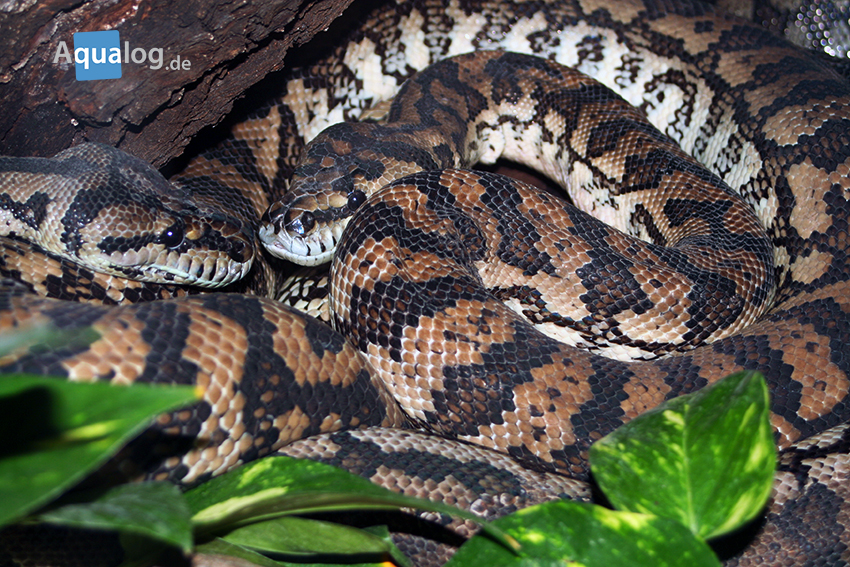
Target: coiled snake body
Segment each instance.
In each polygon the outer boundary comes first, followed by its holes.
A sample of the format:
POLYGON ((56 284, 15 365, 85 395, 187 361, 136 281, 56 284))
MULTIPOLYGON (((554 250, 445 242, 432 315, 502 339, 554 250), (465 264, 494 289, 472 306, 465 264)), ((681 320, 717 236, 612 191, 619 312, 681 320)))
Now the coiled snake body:
MULTIPOLYGON (((717 310, 709 313, 668 306, 662 280, 622 281, 629 268, 605 275, 615 233, 597 228, 572 271, 591 300, 567 317, 533 289, 495 289, 534 319, 558 319, 579 337, 572 342, 599 351, 595 325, 619 348, 652 360, 623 361, 559 344, 531 329, 446 259, 478 263, 489 249, 516 272, 555 274, 556 241, 547 240, 535 223, 556 215, 579 239, 590 222, 545 197, 534 197, 522 186, 477 174, 430 171, 396 183, 396 197, 367 203, 343 238, 334 273, 337 326, 353 336, 356 349, 326 328, 258 296, 215 294, 117 307, 100 307, 32 297, 25 288, 57 297, 77 294, 120 301, 113 282, 70 266, 67 257, 45 255, 46 276, 22 276, 19 265, 39 243, 24 242, 29 227, 38 233, 52 196, 8 197, 2 205, 14 227, 2 273, 29 281, 4 293, 2 307, 6 325, 42 318, 66 327, 93 324, 105 337, 81 351, 4 359, 4 369, 46 372, 80 378, 196 382, 208 388, 205 405, 160 419, 160 430, 202 439, 198 448, 147 468, 147 474, 195 480, 275 450, 290 439, 361 425, 402 426, 404 419, 376 376, 391 376, 389 387, 414 421, 503 451, 541 468, 585 475, 587 446, 621 423, 665 399, 695 389, 741 368, 762 370, 771 385, 777 442, 785 452, 766 529, 738 562, 769 558, 776 544, 799 565, 825 554, 834 565, 848 553, 844 523, 848 404, 850 297, 848 278, 848 89, 843 79, 794 48, 747 24, 716 16, 701 4, 652 2, 436 2, 422 0, 378 8, 341 49, 312 65, 292 71, 277 102, 234 130, 233 139, 197 158, 178 179, 186 195, 171 195, 176 210, 208 215, 201 224, 167 212, 150 234, 112 239, 106 253, 124 274, 127 249, 136 257, 159 258, 192 243, 244 261, 261 257, 252 245, 258 214, 276 198, 295 168, 297 149, 334 121, 358 118, 365 109, 390 98, 413 72, 455 54, 489 47, 547 56, 592 75, 614 89, 730 186, 708 200, 701 190, 673 199, 713 203, 715 218, 691 218, 689 210, 628 201, 630 193, 655 186, 659 178, 689 175, 714 185, 720 179, 675 162, 641 178, 641 140, 664 138, 632 126, 630 135, 605 137, 604 112, 591 116, 590 133, 537 116, 542 140, 552 131, 572 133, 577 165, 570 174, 607 173, 598 160, 617 154, 608 176, 634 181, 619 201, 593 187, 578 193, 577 203, 619 219, 618 228, 657 243, 692 239, 692 251, 724 247, 734 258, 686 260, 703 271, 721 264, 743 267, 748 277, 714 276, 698 295, 717 310), (670 338, 634 337, 622 313, 658 308, 683 316, 686 331, 670 338), (458 195, 468 195, 470 211, 489 217, 508 203, 520 214, 503 228, 449 212, 461 204, 458 195), (241 190, 240 214, 230 219, 204 209, 222 185, 241 190), (759 222, 728 220, 734 191, 753 209, 759 222), (755 308, 737 324, 740 309, 731 305, 742 297, 755 308), (625 289, 639 296, 639 307, 619 303, 625 289), (393 234, 382 227, 397 215, 404 230, 393 234), (731 281, 723 295, 711 296, 722 281, 731 281), (438 245, 426 245, 425 233, 436 233, 438 245), (355 349, 365 352, 373 369, 365 367, 355 349), (184 204, 187 197, 200 198, 204 206, 184 204), (236 234, 240 245, 222 244, 236 234)), ((2 161, 3 183, 86 177, 87 190, 135 179, 156 186, 152 172, 106 149, 84 147, 50 162, 2 161), (98 174, 86 164, 106 164, 109 175, 98 174)), ((332 192, 310 196, 313 220, 334 209, 361 206, 356 187, 331 175, 332 192)), ((64 218, 62 241, 82 250, 94 247, 85 235, 106 208, 64 218)), ((272 204, 262 234, 309 232, 288 210, 272 204)), ((228 280, 213 259, 168 269, 172 279, 210 272, 228 280)), ((454 85, 442 85, 447 107, 468 110, 476 96, 461 92, 463 74, 454 85)), ((505 79, 505 95, 542 101, 543 93, 505 79)), ((180 294, 136 283, 129 297, 180 294)), ((677 255, 626 243, 634 257, 677 255)), ((382 177, 361 164, 344 172, 360 179, 382 177)), ((347 140, 331 136, 333 155, 350 153, 347 140)), ((400 161, 419 163, 421 156, 405 154, 400 161)), ((479 103, 487 108, 494 97, 481 94, 479 103)), ((458 166, 447 157, 438 167, 458 166)), ((507 130, 525 121, 517 115, 507 130)))

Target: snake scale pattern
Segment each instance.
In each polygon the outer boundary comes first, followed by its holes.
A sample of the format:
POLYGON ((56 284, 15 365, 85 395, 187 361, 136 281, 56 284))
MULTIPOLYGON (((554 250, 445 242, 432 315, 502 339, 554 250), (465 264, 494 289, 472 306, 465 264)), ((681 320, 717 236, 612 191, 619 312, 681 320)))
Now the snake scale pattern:
MULTIPOLYGON (((742 552, 727 560, 730 565, 842 565, 850 563, 850 492, 847 487, 850 404, 850 287, 847 261, 850 118, 847 82, 824 64, 751 24, 718 15, 699 2, 647 0, 521 1, 508 4, 486 0, 403 0, 374 8, 340 45, 287 72, 275 101, 235 127, 229 140, 199 156, 170 185, 140 161, 100 145, 69 149, 52 159, 0 158, 4 248, 0 272, 7 281, 0 296, 0 326, 7 329, 45 321, 70 329, 91 325, 103 335, 96 343, 39 354, 17 353, 0 360, 2 370, 59 374, 73 379, 194 383, 206 388, 204 404, 165 416, 131 447, 122 474, 192 483, 278 450, 342 464, 367 454, 398 463, 402 455, 457 454, 457 462, 443 462, 431 470, 458 470, 465 458, 504 473, 507 509, 554 497, 588 498, 587 487, 558 474, 586 478, 586 450, 593 441, 646 409, 743 368, 763 371, 772 391, 772 421, 782 453, 771 509, 742 552), (489 174, 439 170, 464 164, 438 159, 438 168, 394 183, 384 200, 369 199, 349 182, 310 196, 313 221, 334 207, 358 210, 341 239, 332 274, 336 323, 353 341, 267 297, 279 291, 278 261, 258 247, 258 236, 311 230, 294 224, 286 189, 310 164, 307 143, 333 123, 357 120, 393 97, 412 74, 453 55, 494 48, 541 56, 572 67, 606 84, 713 173, 661 166, 655 178, 689 174, 719 188, 715 220, 691 219, 687 213, 628 199, 635 188, 614 198, 594 185, 574 193, 573 200, 625 232, 657 244, 692 239, 698 252, 709 235, 733 236, 710 244, 744 252, 735 262, 751 279, 738 275, 706 325, 700 320, 694 338, 634 339, 620 305, 599 290, 619 285, 616 278, 584 277, 599 294, 593 309, 608 309, 600 320, 591 313, 557 319, 579 337, 559 343, 531 328, 495 298, 513 300, 529 319, 553 319, 553 299, 501 285, 483 292, 471 273, 441 262, 453 255, 473 265, 511 233, 522 242, 500 259, 517 271, 555 274, 556 245, 543 234, 543 218, 555 215, 573 233, 593 223, 522 184, 489 174), (415 424, 494 448, 432 449, 443 441, 400 429, 415 424), (510 229, 454 214, 464 199, 473 217, 512 207, 519 217, 510 229), (611 359, 587 328, 602 321, 617 346, 611 359), (747 209, 756 212, 753 221, 730 225, 723 208, 747 209), (731 303, 746 295, 754 310, 731 323, 731 303), (560 481, 538 495, 530 487, 542 473, 560 481), (432 232, 471 235, 473 240, 425 240, 432 232), (198 294, 199 278, 228 292, 198 294), (395 215, 405 229, 391 234, 384 222, 395 215), (143 219, 147 231, 123 226, 126 218, 143 219), (696 232, 672 235, 663 229, 681 224, 696 232), (97 259, 97 268, 76 265, 83 256, 97 259), (107 240, 95 230, 107 225, 116 230, 107 240), (642 360, 622 361, 624 346, 642 360), (526 472, 504 453, 538 470, 526 472), (397 273, 417 284, 400 288, 397 273), (448 322, 449 311, 463 311, 461 320, 448 322)), ((559 181, 582 177, 607 154, 620 156, 609 176, 639 179, 636 139, 668 139, 641 126, 597 146, 573 139, 574 168, 559 172, 539 166, 559 181)), ((364 468, 358 472, 398 487, 419 468, 364 468)), ((584 255, 607 258, 614 232, 599 227, 584 255)), ((334 155, 353 155, 347 140, 330 132, 334 155)), ((624 246, 638 256, 673 254, 629 242, 624 246)), ((540 102, 542 94, 517 81, 514 95, 540 102)), ((640 309, 656 307, 667 296, 649 293, 640 309)), ((472 486, 466 498, 474 509, 485 497, 472 486)), ((688 321, 695 312, 664 306, 688 321)), ((489 146, 471 160, 497 157, 489 146)), ((508 132, 523 130, 519 116, 508 124, 508 132)), ((353 167, 355 178, 381 177, 353 167)), ((650 279, 641 288, 670 289, 650 279)), ((700 266, 731 263, 707 257, 700 266)), ((552 132, 564 131, 538 116, 552 132)), ((567 268, 581 277, 583 266, 567 268)))

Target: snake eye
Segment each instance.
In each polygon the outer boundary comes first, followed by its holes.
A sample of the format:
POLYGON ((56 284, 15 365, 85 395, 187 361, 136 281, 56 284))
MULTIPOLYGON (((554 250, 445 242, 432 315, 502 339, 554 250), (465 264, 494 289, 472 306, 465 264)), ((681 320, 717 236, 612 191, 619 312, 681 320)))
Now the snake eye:
POLYGON ((285 226, 286 230, 299 236, 304 236, 314 228, 315 224, 315 217, 310 211, 304 211, 298 217, 286 221, 285 226))
POLYGON ((351 192, 348 196, 348 207, 350 211, 354 211, 358 209, 366 200, 366 196, 363 191, 358 189, 351 192))
POLYGON ((175 223, 169 227, 161 234, 159 239, 162 244, 168 248, 175 248, 183 242, 184 236, 184 230, 181 223, 175 223))

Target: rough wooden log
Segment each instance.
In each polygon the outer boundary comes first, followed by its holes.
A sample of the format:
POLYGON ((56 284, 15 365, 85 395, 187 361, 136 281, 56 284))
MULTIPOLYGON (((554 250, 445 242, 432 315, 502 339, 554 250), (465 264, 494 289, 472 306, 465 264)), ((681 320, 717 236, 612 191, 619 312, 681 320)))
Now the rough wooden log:
MULTIPOLYGON (((306 41, 336 18, 352 0, 188 0, 177 3, 166 0, 95 0, 85 3, 75 0, 0 0, 0 155, 50 156, 69 146, 86 141, 98 141, 119 147, 157 166, 180 154, 193 136, 204 127, 219 122, 245 90, 272 71, 282 69, 287 50, 306 41), (130 61, 121 61, 121 79, 77 81, 75 65, 57 54, 63 41, 72 57, 74 32, 118 30, 122 55, 130 54, 130 61), (132 61, 133 49, 144 49, 145 61, 139 64, 132 61)), ((138 61, 143 51, 136 51, 138 61)))

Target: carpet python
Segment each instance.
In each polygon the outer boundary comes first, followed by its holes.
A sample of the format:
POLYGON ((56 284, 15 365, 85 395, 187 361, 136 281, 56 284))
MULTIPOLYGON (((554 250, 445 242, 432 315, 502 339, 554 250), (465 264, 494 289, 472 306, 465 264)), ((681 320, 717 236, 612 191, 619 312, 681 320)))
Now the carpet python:
MULTIPOLYGON (((729 559, 729 564, 844 564, 848 559, 847 429, 850 326, 847 263, 847 83, 828 67, 752 25, 718 16, 700 3, 643 1, 515 2, 413 0, 375 7, 340 45, 285 73, 276 100, 235 127, 229 140, 197 157, 170 187, 139 161, 99 145, 74 148, 51 160, 2 159, 0 185, 45 187, 49 178, 97 195, 103 188, 138 184, 162 191, 173 209, 155 217, 149 234, 127 234, 107 209, 116 208, 120 218, 145 215, 136 196, 108 202, 60 198, 41 188, 25 199, 8 192, 2 204, 7 235, 1 275, 24 282, 5 285, 0 301, 0 320, 6 328, 47 320, 67 329, 93 325, 105 337, 92 345, 34 356, 22 352, 0 361, 3 369, 66 375, 76 380, 175 381, 205 386, 205 403, 160 418, 155 428, 127 451, 142 451, 170 436, 173 455, 125 473, 194 482, 276 450, 290 440, 308 436, 285 449, 306 457, 376 452, 387 456, 424 450, 425 443, 412 431, 401 441, 336 430, 356 426, 403 427, 408 420, 391 399, 379 374, 410 366, 399 339, 372 339, 378 329, 425 317, 405 295, 388 308, 372 291, 383 284, 378 273, 357 299, 364 310, 387 318, 362 327, 355 346, 317 322, 261 296, 276 293, 275 262, 255 244, 263 213, 271 220, 306 143, 335 122, 358 119, 394 96, 406 78, 437 61, 474 50, 503 49, 554 59, 600 80, 647 116, 651 123, 706 166, 754 210, 772 249, 772 292, 755 294, 764 305, 750 324, 704 346, 662 347, 662 358, 629 362, 570 347, 557 346, 470 286, 480 313, 468 317, 468 332, 483 321, 499 325, 493 349, 473 349, 456 333, 451 348, 466 361, 445 374, 479 388, 470 394, 436 388, 426 379, 425 397, 413 401, 412 420, 504 451, 541 469, 586 474, 586 447, 610 429, 665 399, 703 386, 740 368, 760 369, 770 382, 777 442, 783 450, 770 511, 743 554, 729 559), (150 282, 123 284, 123 276, 138 276, 127 255, 174 260, 170 252, 191 244, 242 262, 255 295, 219 293, 196 295, 174 285, 188 277, 213 275, 229 291, 231 272, 205 256, 169 264, 165 286, 150 282), (513 344, 537 350, 541 358, 510 355, 525 365, 501 399, 490 399, 486 383, 513 369, 500 358, 513 344), (535 375, 545 380, 576 384, 570 398, 517 377, 535 375), (71 261, 88 251, 108 260, 110 273, 100 274, 71 261), (120 231, 106 246, 87 239, 96 223, 120 231), (39 230, 52 206, 69 211, 60 227, 39 230), (42 251, 46 244, 32 236, 57 235, 71 253, 42 251), (371 368, 357 349, 388 354, 371 368), (221 213, 220 188, 229 196, 221 213), (509 318, 498 324, 490 309, 509 318)), ((658 238, 647 215, 591 190, 577 204, 608 211, 627 210, 618 229, 652 240, 658 238)), ((476 185, 490 175, 429 172, 418 174, 424 186, 476 185)), ((553 492, 587 498, 581 487, 563 486, 553 492)), ((499 454, 476 448, 472 459, 499 459, 499 454)), ((354 303, 336 287, 331 299, 341 305, 354 303)), ((508 194, 524 193, 526 187, 502 180, 508 194)), ((349 257, 357 254, 352 236, 341 245, 349 257)), ((415 183, 407 202, 425 199, 415 183)), ((413 377, 396 389, 409 391, 421 381, 413 377)), ((375 204, 371 201, 357 213, 367 217, 375 204)))

